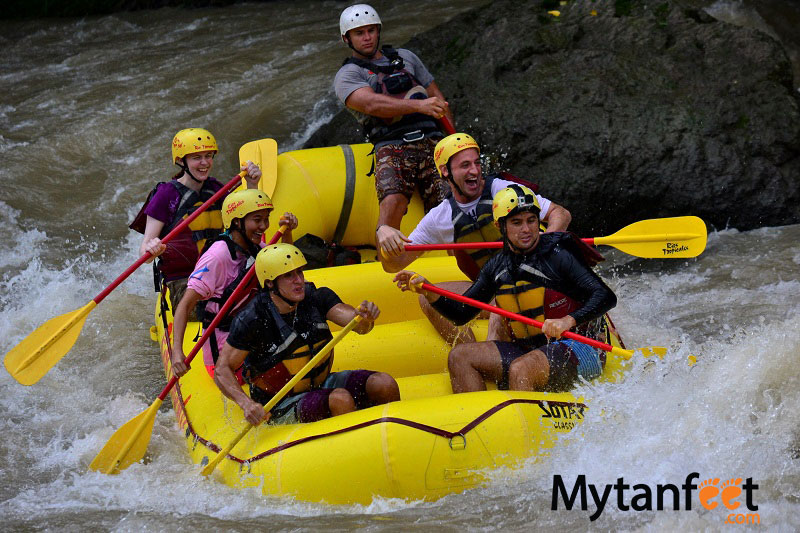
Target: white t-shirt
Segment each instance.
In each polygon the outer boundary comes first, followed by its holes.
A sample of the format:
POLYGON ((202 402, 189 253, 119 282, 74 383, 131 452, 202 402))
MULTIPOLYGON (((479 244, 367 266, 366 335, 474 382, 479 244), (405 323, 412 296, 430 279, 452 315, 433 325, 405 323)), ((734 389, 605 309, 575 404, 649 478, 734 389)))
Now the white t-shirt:
MULTIPOLYGON (((454 242, 454 228, 452 220, 451 204, 448 200, 444 200, 425 215, 409 236, 413 244, 441 244, 454 242)), ((551 201, 537 194, 536 196, 540 206, 540 219, 546 217, 551 205, 551 201)), ((495 178, 491 186, 492 197, 500 190, 514 184, 513 182, 495 178)), ((474 216, 474 211, 480 200, 480 198, 466 204, 456 203, 465 214, 474 216)))

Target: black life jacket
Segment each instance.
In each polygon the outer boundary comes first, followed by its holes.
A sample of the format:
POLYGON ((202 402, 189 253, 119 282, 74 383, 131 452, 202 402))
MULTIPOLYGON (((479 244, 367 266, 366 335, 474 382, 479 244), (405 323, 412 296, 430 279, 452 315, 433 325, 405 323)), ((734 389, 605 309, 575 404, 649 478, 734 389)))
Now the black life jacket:
MULTIPOLYGON (((405 68, 404 61, 397 51, 389 45, 381 47, 381 53, 390 61, 390 65, 379 65, 363 59, 353 57, 349 57, 344 60, 343 65, 354 64, 376 74, 378 85, 376 92, 400 99, 411 98, 424 99, 428 98, 427 92, 420 82, 410 71, 405 68)), ((363 128, 364 134, 371 143, 376 144, 380 142, 394 140, 402 140, 405 135, 418 133, 420 139, 432 133, 441 132, 438 123, 431 117, 422 113, 413 113, 388 119, 370 116, 363 128)))
MULTIPOLYGON (((236 278, 227 285, 219 296, 210 298, 199 302, 196 307, 196 312, 205 331, 217 315, 216 311, 212 312, 207 309, 207 303, 212 302, 217 303, 220 310, 230 298, 235 290, 244 278, 249 268, 246 261, 242 266, 236 278)), ((218 360, 219 354, 217 339, 215 334, 215 330, 228 331, 235 316, 255 295, 259 288, 257 279, 253 277, 240 300, 229 310, 227 314, 217 325, 214 332, 212 332, 209 339, 214 363, 218 360)), ((258 247, 253 246, 246 249, 235 243, 228 233, 225 232, 208 241, 207 240, 200 257, 217 241, 224 241, 228 247, 232 262, 236 260, 238 251, 248 257, 255 257, 258 251, 258 247)))
MULTIPOLYGON (((188 277, 192 272, 206 241, 219 235, 223 228, 221 215, 222 199, 208 208, 189 224, 187 228, 168 242, 165 251, 154 263, 154 272, 158 281, 156 290, 159 290, 161 280, 170 281, 188 277)), ((210 178, 198 192, 182 184, 175 179, 169 182, 160 182, 151 191, 139 212, 129 227, 140 233, 144 234, 146 226, 145 210, 159 186, 167 183, 175 188, 180 196, 180 201, 171 221, 165 225, 158 237, 162 238, 166 235, 219 190, 205 185, 220 184, 215 179, 210 178)))
MULTIPOLYGON (((275 348, 268 354, 249 354, 243 365, 243 377, 245 381, 260 390, 258 396, 260 400, 267 401, 297 374, 314 355, 333 338, 326 320, 314 306, 299 303, 293 324, 288 324, 270 298, 268 293, 262 290, 259 294, 257 303, 259 318, 271 321, 277 329, 277 337, 274 343, 275 348)), ((306 376, 295 385, 290 394, 304 392, 321 385, 329 375, 333 360, 333 355, 331 351, 327 356, 317 363, 306 376)), ((310 285, 306 284, 306 298, 309 294, 310 285)))
MULTIPOLYGON (((585 304, 561 292, 526 280, 515 280, 507 268, 498 277, 500 287, 496 294, 496 302, 499 307, 541 322, 547 319, 563 317, 572 312, 581 308, 585 304)), ((596 250, 587 245, 573 234, 565 232, 551 241, 547 246, 559 245, 567 248, 586 265, 590 267, 605 259, 596 250)), ((529 339, 537 344, 546 342, 546 338, 540 328, 517 321, 504 319, 509 335, 516 340, 529 339)), ((572 331, 585 336, 606 342, 606 330, 604 320, 600 318, 576 326, 572 331)))
MULTIPOLYGON (((493 181, 497 178, 495 174, 486 178, 482 193, 475 208, 475 213, 474 217, 462 211, 451 192, 446 199, 450 204, 454 235, 454 242, 492 242, 502 240, 502 235, 495 225, 492 212, 492 203, 493 199, 491 190, 493 181)), ((474 280, 483 264, 493 255, 497 253, 498 249, 481 248, 483 249, 457 250, 455 254, 460 268, 469 277, 474 280)))

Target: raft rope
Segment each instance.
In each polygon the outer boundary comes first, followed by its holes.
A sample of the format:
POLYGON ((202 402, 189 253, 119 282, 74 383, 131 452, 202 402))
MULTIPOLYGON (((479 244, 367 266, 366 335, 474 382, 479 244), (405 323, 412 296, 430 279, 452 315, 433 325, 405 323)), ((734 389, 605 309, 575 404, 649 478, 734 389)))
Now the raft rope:
MULTIPOLYGON (((402 425, 451 440, 456 437, 466 440, 465 435, 498 411, 515 404, 535 404, 540 406, 546 413, 545 404, 549 406, 577 407, 585 409, 586 405, 582 403, 521 399, 511 399, 496 405, 479 416, 459 430, 454 432, 405 419, 392 417, 382 417, 325 433, 313 435, 285 443, 247 459, 241 459, 228 453, 227 458, 241 464, 249 464, 279 452, 307 442, 360 429, 382 423, 393 423, 402 425)), ((186 436, 193 435, 196 442, 200 442, 209 449, 217 453, 223 449, 213 443, 199 436, 194 430, 188 417, 184 417, 187 423, 186 436)), ((181 398, 180 386, 172 390, 181 398)))
POLYGON ((160 314, 164 330, 164 336, 166 343, 168 355, 169 355, 171 365, 172 347, 170 339, 170 335, 171 333, 166 315, 166 310, 171 304, 167 302, 166 295, 167 287, 166 282, 162 281, 160 294, 161 298, 161 309, 160 314))

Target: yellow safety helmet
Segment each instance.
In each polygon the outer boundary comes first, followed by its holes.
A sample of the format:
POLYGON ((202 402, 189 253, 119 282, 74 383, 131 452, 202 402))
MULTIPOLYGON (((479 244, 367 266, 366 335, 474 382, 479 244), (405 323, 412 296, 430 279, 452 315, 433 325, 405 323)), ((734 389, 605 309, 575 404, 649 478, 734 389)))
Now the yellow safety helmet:
POLYGON ((260 285, 263 289, 267 280, 273 280, 281 275, 303 266, 307 263, 305 258, 301 251, 296 247, 287 243, 280 243, 264 247, 257 255, 255 263, 256 274, 260 285))
POLYGON ((189 154, 204 151, 218 151, 218 146, 214 137, 209 131, 199 128, 190 128, 179 131, 174 137, 172 143, 172 153, 173 163, 189 154))
POLYGON ((436 168, 440 175, 443 176, 441 167, 447 165, 451 157, 464 150, 471 148, 475 148, 480 154, 480 149, 476 141, 469 135, 465 133, 454 133, 440 140, 435 147, 434 157, 436 168))
POLYGON ((240 218, 244 218, 247 214, 264 209, 273 209, 274 207, 272 202, 268 195, 262 191, 255 189, 245 189, 236 191, 227 196, 225 199, 222 211, 222 217, 223 225, 226 230, 230 229, 233 219, 240 218))
POLYGON ((530 211, 539 214, 540 208, 537 197, 533 191, 527 187, 517 184, 513 184, 497 192, 493 199, 492 211, 494 220, 499 221, 503 218, 524 211, 530 211))

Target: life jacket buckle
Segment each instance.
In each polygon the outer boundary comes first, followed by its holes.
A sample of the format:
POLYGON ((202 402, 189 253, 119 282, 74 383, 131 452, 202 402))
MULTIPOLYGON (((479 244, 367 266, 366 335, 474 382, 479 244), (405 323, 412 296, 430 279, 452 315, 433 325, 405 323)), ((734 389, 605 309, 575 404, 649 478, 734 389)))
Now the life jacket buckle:
POLYGON ((425 133, 420 129, 418 129, 407 133, 403 135, 402 140, 406 143, 410 143, 417 142, 425 138, 425 133))

